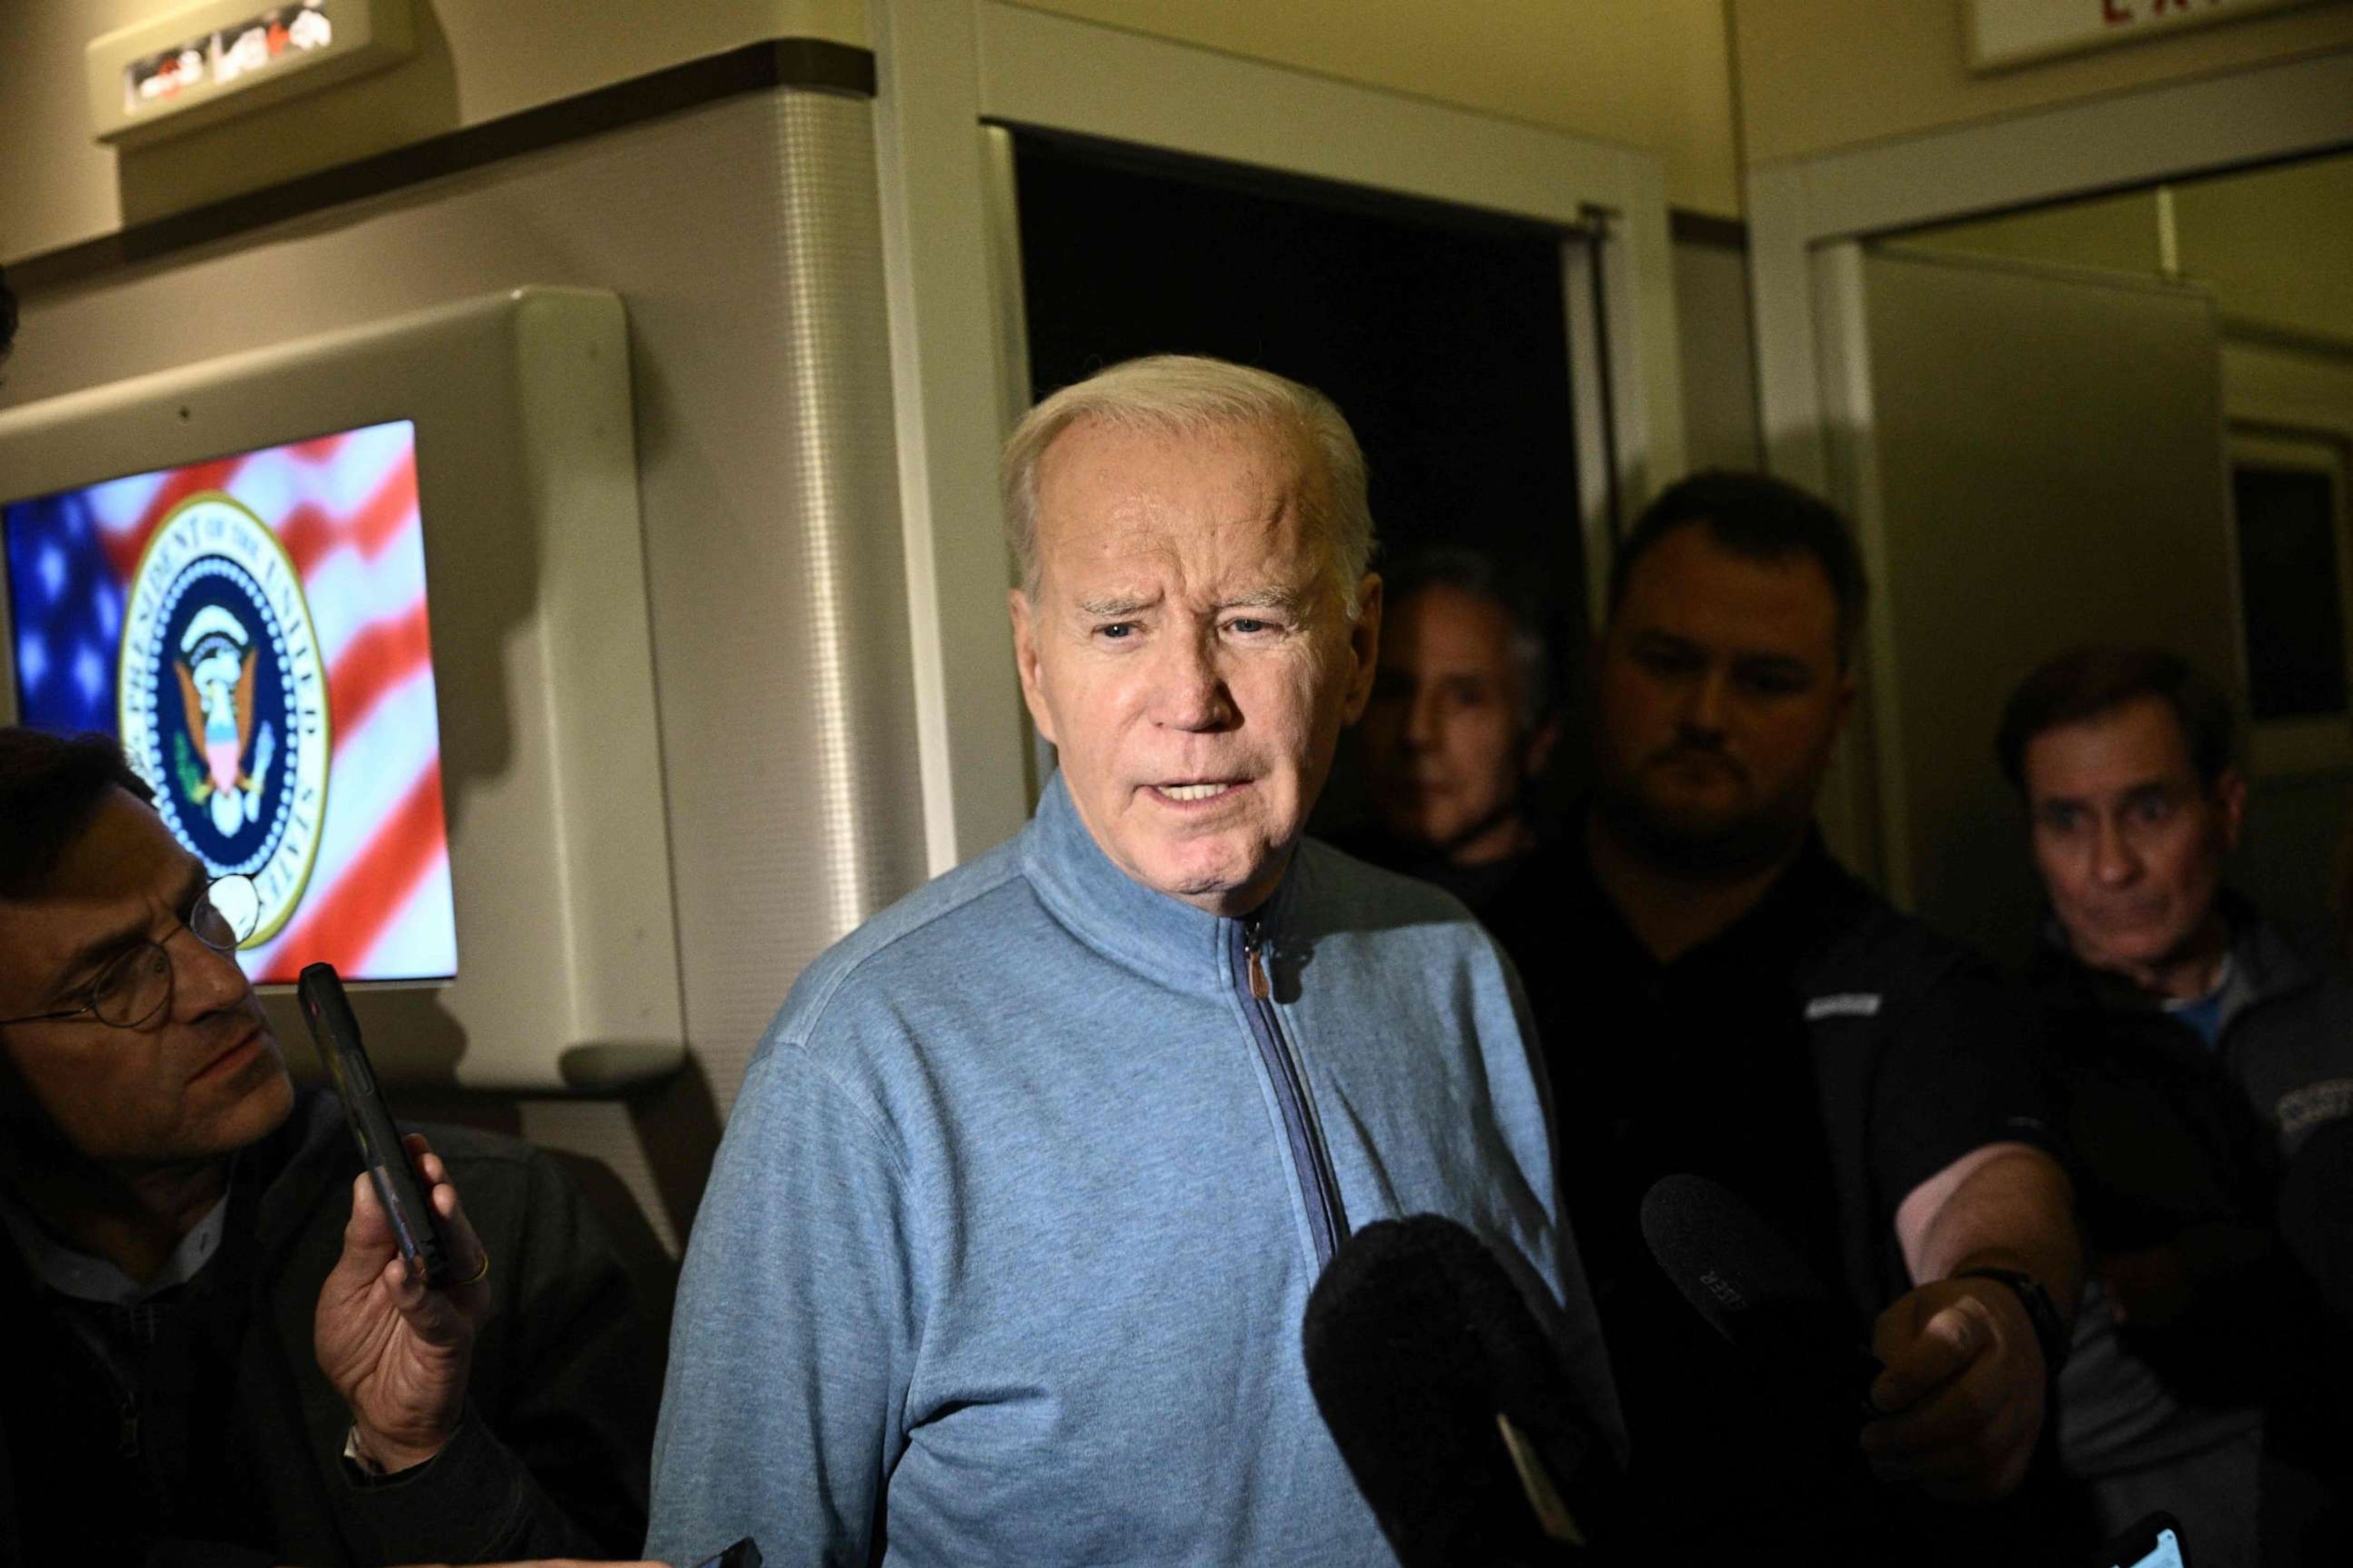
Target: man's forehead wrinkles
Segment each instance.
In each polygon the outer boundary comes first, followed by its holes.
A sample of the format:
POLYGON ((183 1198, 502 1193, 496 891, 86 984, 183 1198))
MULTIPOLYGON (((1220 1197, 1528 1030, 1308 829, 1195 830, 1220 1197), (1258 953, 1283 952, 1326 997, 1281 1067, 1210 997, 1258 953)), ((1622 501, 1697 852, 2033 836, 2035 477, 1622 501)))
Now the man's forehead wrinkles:
MULTIPOLYGON (((151 937, 156 925, 155 912, 142 902, 140 907, 110 921, 107 926, 83 938, 75 946, 64 969, 68 976, 113 951, 151 937)), ((166 911, 174 917, 182 916, 211 880, 204 863, 192 858, 169 866, 175 877, 163 899, 166 911)), ((111 908, 121 903, 119 896, 88 901, 111 908)), ((165 886, 159 878, 154 886, 165 886)))
POLYGON ((1219 608, 1249 608, 1290 609, 1297 607, 1307 596, 1301 588, 1288 584, 1274 584, 1220 595, 1216 601, 1219 608))
POLYGON ((1068 582, 1071 603, 1088 611, 1137 609, 1175 599, 1191 605, 1288 607, 1303 604, 1313 599, 1323 563, 1312 542, 1296 548, 1234 548, 1234 539, 1205 537, 1193 541, 1157 541, 1127 548, 1110 547, 1084 552, 1057 571, 1050 557, 1047 572, 1068 582))
MULTIPOLYGON (((1179 591, 1176 597, 1185 608, 1215 610, 1248 609, 1295 611, 1303 609, 1314 597, 1307 585, 1276 582, 1223 591, 1179 591)), ((1094 617, 1128 615, 1163 606, 1170 596, 1159 591, 1082 594, 1073 604, 1082 615, 1094 617)))

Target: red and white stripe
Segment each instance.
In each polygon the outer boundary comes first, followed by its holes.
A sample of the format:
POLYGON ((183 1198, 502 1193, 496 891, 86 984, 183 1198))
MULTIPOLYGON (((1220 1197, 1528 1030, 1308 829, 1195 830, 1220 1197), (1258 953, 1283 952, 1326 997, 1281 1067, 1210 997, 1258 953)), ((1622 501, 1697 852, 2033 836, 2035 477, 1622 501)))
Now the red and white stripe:
POLYGON ((242 956, 256 980, 291 980, 305 963, 326 960, 353 978, 437 978, 456 972, 446 816, 439 778, 438 709, 432 668, 412 425, 397 422, 94 487, 90 497, 124 593, 148 539, 174 506, 198 491, 221 490, 248 508, 276 533, 300 573, 327 672, 332 749, 326 815, 311 876, 301 902, 278 937, 242 956))

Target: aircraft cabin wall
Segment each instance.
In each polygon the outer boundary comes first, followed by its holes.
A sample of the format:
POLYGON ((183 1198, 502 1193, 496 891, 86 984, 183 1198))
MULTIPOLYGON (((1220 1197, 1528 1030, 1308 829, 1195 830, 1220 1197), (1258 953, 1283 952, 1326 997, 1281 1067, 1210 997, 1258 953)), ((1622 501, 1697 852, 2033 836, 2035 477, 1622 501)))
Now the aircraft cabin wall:
MULTIPOLYGON (((723 0, 689 6, 525 0, 417 0, 419 48, 409 63, 139 152, 119 154, 89 140, 79 51, 99 32, 174 10, 172 0, 0 8, 0 249, 27 308, 0 407, 520 283, 581 284, 619 291, 628 311, 666 794, 670 835, 691 1070, 644 1100, 431 1101, 418 1111, 493 1120, 607 1161, 629 1183, 666 1245, 681 1241, 743 1063, 796 973, 827 943, 927 874, 905 557, 879 185, 887 180, 866 54, 888 9, 954 19, 993 0, 723 0), (815 87, 786 85, 775 39, 811 40, 833 75, 815 87), (438 174, 400 157, 476 132, 476 160, 438 174)), ((1580 7, 1523 0, 1471 12, 1395 0, 1279 6, 1044 0, 1022 8, 1095 22, 1634 146, 1662 161, 1679 222, 1673 276, 1691 462, 1754 463, 1761 450, 1741 181, 1772 161, 2353 46, 2353 15, 2325 5, 1980 79, 1955 65, 1961 0, 1892 27, 1872 0, 1617 0, 1580 7)), ((949 585, 991 601, 997 583, 949 585)))

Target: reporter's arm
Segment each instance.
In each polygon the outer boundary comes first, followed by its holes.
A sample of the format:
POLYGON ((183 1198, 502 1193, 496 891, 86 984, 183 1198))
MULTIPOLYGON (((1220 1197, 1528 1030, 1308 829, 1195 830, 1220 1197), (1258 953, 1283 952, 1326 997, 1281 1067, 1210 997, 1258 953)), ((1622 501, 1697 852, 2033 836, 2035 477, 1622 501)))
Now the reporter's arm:
MULTIPOLYGON (((487 1250, 491 1272, 476 1286, 427 1295, 465 1299, 466 1290, 481 1290, 500 1304, 477 1315, 458 1414, 429 1457, 417 1463, 414 1448, 379 1451, 375 1434, 398 1417, 387 1408, 363 1421, 364 1400, 353 1403, 359 1450, 388 1473, 370 1476, 367 1465, 345 1462, 338 1510, 374 1562, 408 1562, 609 1556, 641 1547, 652 1423, 659 1380, 659 1345, 637 1311, 629 1282, 612 1247, 575 1187, 546 1156, 506 1142, 471 1148, 459 1139, 449 1151, 467 1190, 449 1237, 461 1266, 479 1265, 487 1250)), ((429 1157, 428 1177, 449 1173, 429 1157)))
POLYGON ((1898 1207, 1894 1225, 1915 1285, 1944 1280, 1973 1268, 1998 1267, 2023 1272, 2042 1284, 2065 1323, 2072 1324, 2082 1288, 2084 1263, 2081 1241, 2073 1216, 2073 1186, 2059 1161, 2042 1149, 2021 1143, 1994 1143, 1971 1150, 1909 1193, 1898 1207))
POLYGON ((2050 1372, 2033 1319, 2020 1290, 1999 1278, 1971 1277, 1973 1270, 1990 1269, 2028 1277, 2048 1298, 2063 1337, 2081 1294, 2082 1259, 2065 1172, 2047 1152, 2023 1144, 1995 1144, 1971 1151, 1908 1194, 1898 1211, 1897 1229, 1907 1264, 1921 1283, 1883 1313, 1874 1327, 1873 1349, 1886 1368, 1872 1389, 1873 1403, 1886 1414, 1866 1425, 1862 1445, 1881 1479, 1921 1483, 1938 1495, 1962 1499, 2003 1497, 2022 1481, 2042 1427, 2050 1372))

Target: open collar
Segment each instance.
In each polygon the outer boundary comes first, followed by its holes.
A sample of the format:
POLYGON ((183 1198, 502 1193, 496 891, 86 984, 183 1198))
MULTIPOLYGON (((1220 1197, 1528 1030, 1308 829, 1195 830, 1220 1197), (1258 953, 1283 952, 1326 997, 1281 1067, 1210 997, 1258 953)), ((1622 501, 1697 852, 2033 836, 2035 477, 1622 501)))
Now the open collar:
MULTIPOLYGON (((2229 988, 2233 994, 2226 1008, 2226 1020, 2244 1011, 2318 985, 2324 974, 2306 951, 2242 895, 2227 886, 2219 891, 2218 902, 2229 936, 2229 988)), ((2046 902, 2041 919, 2031 976, 2050 985, 2074 985, 2091 993, 2105 1008, 2161 1012, 2162 1001, 2125 977, 2084 963, 2073 951, 2062 921, 2046 902)))

